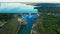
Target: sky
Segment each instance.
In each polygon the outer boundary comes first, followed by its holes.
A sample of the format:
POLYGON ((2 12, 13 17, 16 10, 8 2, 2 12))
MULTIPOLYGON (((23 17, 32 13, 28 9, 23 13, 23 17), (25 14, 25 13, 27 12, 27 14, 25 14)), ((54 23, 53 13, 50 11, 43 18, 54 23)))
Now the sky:
POLYGON ((0 2, 31 2, 42 3, 60 3, 60 0, 0 0, 0 2))

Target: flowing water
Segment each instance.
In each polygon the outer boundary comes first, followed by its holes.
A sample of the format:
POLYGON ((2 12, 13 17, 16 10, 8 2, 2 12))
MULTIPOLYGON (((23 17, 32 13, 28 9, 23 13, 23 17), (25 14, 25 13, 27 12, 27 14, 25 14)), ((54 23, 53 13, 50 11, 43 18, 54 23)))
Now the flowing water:
POLYGON ((30 34, 32 27, 33 23, 33 19, 37 17, 37 15, 23 15, 23 19, 24 17, 27 21, 27 24, 26 25, 22 25, 22 26, 19 32, 17 33, 20 34, 30 34))

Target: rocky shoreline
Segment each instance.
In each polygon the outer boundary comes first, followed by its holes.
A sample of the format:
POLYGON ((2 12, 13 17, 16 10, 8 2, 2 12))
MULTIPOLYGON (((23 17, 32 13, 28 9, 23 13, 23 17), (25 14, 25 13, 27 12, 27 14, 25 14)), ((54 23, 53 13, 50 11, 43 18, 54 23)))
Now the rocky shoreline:
POLYGON ((19 31, 21 27, 21 24, 18 24, 18 28, 17 29, 16 34, 18 34, 19 31))
POLYGON ((33 24, 31 32, 31 34, 36 34, 36 31, 32 29, 34 28, 36 24, 33 24))

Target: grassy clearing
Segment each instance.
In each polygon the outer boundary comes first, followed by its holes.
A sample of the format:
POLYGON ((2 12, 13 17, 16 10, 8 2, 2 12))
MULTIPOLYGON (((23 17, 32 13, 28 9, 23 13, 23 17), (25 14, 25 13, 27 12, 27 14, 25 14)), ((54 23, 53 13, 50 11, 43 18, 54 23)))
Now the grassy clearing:
POLYGON ((17 18, 12 18, 9 22, 4 25, 0 30, 0 34, 16 34, 18 27, 17 18))

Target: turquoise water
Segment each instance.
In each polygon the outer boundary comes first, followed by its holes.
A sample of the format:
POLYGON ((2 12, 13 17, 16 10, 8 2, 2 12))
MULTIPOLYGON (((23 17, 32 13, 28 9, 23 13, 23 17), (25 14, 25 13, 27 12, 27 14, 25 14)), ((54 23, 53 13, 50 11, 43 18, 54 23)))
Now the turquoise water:
POLYGON ((37 11, 37 9, 34 9, 35 6, 28 5, 19 3, 1 3, 0 9, 0 13, 29 13, 27 12, 31 13, 29 12, 33 13, 31 12, 36 13, 37 11))
MULTIPOLYGON (((34 9, 35 6, 28 5, 24 4, 16 3, 1 3, 0 9, 0 13, 37 13, 37 9, 34 9)), ((37 17, 37 15, 31 15, 25 14, 21 16, 27 20, 27 24, 26 25, 22 25, 22 26, 18 34, 30 34, 30 31, 32 27, 33 23, 33 19, 37 17)))
POLYGON ((38 15, 23 15, 23 18, 27 19, 27 24, 26 25, 22 25, 22 26, 19 32, 17 33, 20 34, 30 34, 33 23, 33 19, 38 17, 36 16, 38 15))

